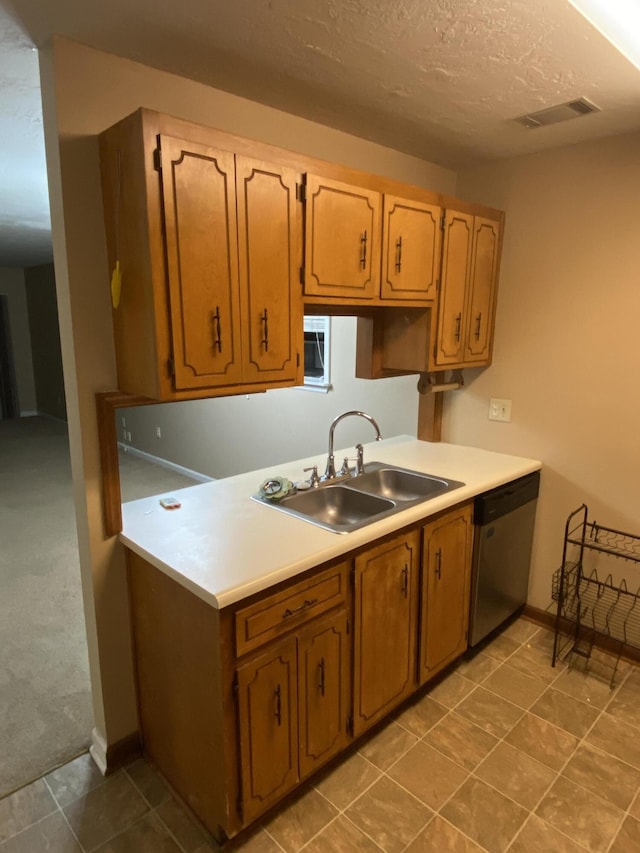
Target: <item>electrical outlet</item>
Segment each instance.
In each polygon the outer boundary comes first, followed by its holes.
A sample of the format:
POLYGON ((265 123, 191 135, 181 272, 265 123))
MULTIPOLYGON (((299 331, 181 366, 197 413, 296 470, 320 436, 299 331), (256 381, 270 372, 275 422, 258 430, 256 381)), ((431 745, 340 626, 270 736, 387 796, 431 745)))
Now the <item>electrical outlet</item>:
POLYGON ((160 426, 157 426, 156 429, 156 437, 161 440, 162 436, 161 430, 160 426))
POLYGON ((510 422, 511 420, 512 401, 507 399, 490 398, 488 419, 491 420, 505 422, 510 422))

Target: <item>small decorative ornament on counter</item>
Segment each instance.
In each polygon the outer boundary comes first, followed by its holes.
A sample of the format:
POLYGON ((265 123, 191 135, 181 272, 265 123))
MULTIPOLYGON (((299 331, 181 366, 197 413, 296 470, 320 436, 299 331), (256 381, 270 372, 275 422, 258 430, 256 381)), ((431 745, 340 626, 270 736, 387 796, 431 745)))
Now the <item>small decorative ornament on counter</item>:
POLYGON ((276 502, 287 496, 294 487, 292 482, 287 478, 279 476, 275 476, 269 478, 262 483, 259 490, 259 494, 262 499, 276 502))

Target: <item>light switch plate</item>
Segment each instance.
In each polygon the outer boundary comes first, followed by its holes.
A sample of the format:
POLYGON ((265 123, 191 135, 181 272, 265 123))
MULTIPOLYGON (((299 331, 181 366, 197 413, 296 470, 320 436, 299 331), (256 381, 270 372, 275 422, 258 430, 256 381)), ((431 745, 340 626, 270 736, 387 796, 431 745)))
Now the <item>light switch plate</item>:
POLYGON ((510 422, 511 420, 512 401, 507 399, 490 398, 489 408, 489 412, 488 416, 490 420, 505 422, 510 422))

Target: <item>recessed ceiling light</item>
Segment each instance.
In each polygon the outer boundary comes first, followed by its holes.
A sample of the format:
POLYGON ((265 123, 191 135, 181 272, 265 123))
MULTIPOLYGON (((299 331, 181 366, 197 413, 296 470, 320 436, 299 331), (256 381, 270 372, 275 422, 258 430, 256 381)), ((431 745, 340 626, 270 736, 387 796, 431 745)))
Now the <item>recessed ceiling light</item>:
POLYGON ((568 0, 571 4, 597 29, 631 62, 640 70, 640 0, 568 0))

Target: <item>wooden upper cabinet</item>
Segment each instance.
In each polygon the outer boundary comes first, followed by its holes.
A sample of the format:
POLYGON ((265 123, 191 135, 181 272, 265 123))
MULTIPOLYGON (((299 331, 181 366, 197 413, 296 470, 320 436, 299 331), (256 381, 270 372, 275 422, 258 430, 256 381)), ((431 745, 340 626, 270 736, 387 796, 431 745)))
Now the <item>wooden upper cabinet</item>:
POLYGON ((301 224, 300 205, 296 198, 297 175, 293 170, 238 156, 236 166, 240 297, 246 332, 243 338, 243 380, 253 382, 266 382, 289 379, 301 384, 303 380, 301 363, 303 321, 299 277, 301 250, 299 235, 301 224))
POLYGON ((436 347, 436 363, 440 365, 457 364, 463 361, 463 342, 466 296, 468 291, 473 237, 473 215, 446 210, 442 262, 442 275, 438 314, 438 327, 436 347))
POLYGON ((416 628, 419 552, 419 530, 390 539, 356 557, 354 581, 354 732, 356 736, 364 731, 398 704, 414 690, 416 681, 416 628))
POLYGON ((141 109, 99 136, 104 207, 110 271, 118 260, 122 274, 121 298, 113 313, 119 390, 157 400, 180 400, 297 385, 303 382, 302 290, 298 276, 302 258, 302 202, 296 199, 303 175, 278 159, 274 165, 257 158, 235 137, 141 109), (238 144, 246 153, 233 151, 238 144))
POLYGON ((500 244, 501 222, 448 209, 445 218, 441 281, 435 351, 435 367, 461 367, 472 364, 485 365, 491 361, 500 244))
POLYGON ((472 535, 472 504, 467 504, 456 508, 423 527, 423 555, 420 618, 421 624, 420 651, 420 682, 424 683, 445 666, 463 653, 467 649, 472 535))
POLYGON ((441 256, 440 207, 308 174, 306 180, 306 212, 304 286, 305 296, 315 303, 325 300, 329 304, 428 304, 436 299, 441 256))
POLYGON ((487 363, 491 355, 498 270, 500 235, 500 223, 487 218, 475 217, 471 273, 470 277, 468 306, 467 329, 464 358, 465 363, 487 363))
POLYGON ((242 379, 240 320, 235 201, 235 164, 233 155, 164 135, 159 139, 163 159, 162 180, 175 386, 177 390, 240 383, 242 379))
POLYGON ((385 299, 432 301, 436 298, 441 256, 441 230, 440 225, 441 209, 436 206, 408 200, 389 195, 384 195, 381 297, 385 299))
POLYGON ((304 290, 306 295, 364 300, 373 300, 378 297, 380 276, 380 235, 382 198, 381 193, 308 174, 306 181, 305 272, 304 290))

